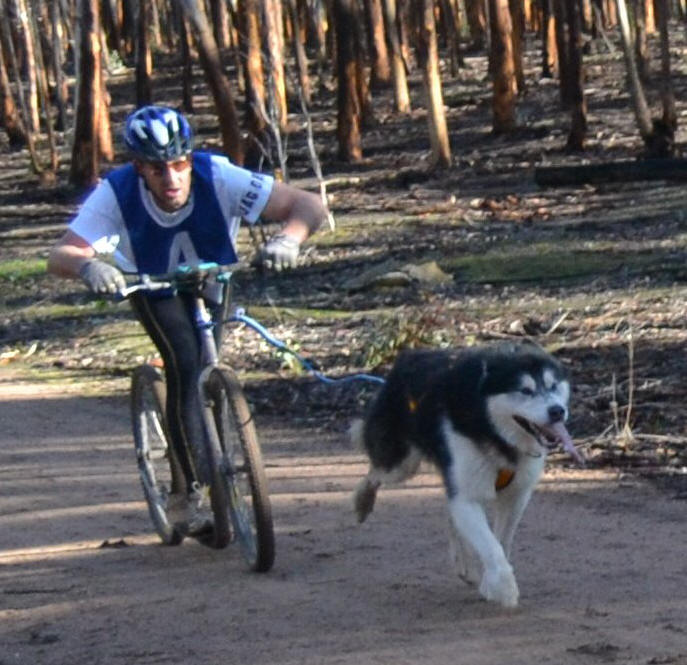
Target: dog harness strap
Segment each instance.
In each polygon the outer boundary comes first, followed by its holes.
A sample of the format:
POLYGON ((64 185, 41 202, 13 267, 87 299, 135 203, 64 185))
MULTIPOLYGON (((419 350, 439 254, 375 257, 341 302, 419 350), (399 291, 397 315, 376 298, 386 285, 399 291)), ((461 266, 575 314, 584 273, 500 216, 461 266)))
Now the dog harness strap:
POLYGON ((507 469, 498 469, 497 475, 495 483, 495 487, 496 491, 504 490, 512 481, 514 477, 515 473, 513 470, 507 469))

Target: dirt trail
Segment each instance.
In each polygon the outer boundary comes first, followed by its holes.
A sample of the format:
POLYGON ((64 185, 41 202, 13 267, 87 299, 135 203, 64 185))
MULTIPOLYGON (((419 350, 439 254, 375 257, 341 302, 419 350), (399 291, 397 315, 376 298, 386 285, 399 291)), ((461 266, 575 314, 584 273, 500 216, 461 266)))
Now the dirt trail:
POLYGON ((514 560, 522 595, 521 607, 511 612, 479 600, 474 590, 458 585, 447 565, 444 506, 434 475, 422 474, 408 487, 382 491, 377 510, 362 527, 355 524, 350 507, 350 492, 365 465, 340 434, 261 424, 276 519, 278 551, 275 570, 264 576, 246 573, 236 550, 216 552, 190 541, 172 549, 159 545, 151 530, 135 474, 124 395, 101 397, 32 393, 28 386, 0 403, 0 665, 40 665, 183 663, 294 663, 494 664, 687 663, 687 603, 684 592, 687 577, 685 504, 674 491, 659 490, 643 481, 609 472, 549 469, 530 506, 516 540, 514 560))

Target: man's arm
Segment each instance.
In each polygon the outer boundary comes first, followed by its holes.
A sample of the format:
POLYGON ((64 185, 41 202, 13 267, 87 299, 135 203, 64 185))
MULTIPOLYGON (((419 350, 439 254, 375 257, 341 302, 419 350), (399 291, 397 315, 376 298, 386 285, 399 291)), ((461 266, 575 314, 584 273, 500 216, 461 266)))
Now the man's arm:
POLYGON ((267 204, 262 213, 267 219, 283 223, 282 233, 294 238, 300 244, 318 229, 327 216, 327 212, 319 196, 312 193, 281 182, 275 181, 267 204))
POLYGON ((50 251, 47 266, 47 271, 59 277, 74 278, 78 278, 81 270, 88 261, 94 258, 95 252, 92 246, 80 236, 68 229, 50 251))
POLYGON ((60 277, 73 278, 81 278, 91 291, 98 294, 115 293, 127 285, 122 274, 116 267, 95 258, 95 251, 89 243, 71 230, 67 230, 63 237, 58 241, 49 254, 47 271, 60 277))
POLYGON ((274 182, 272 191, 263 212, 265 218, 283 223, 281 231, 275 235, 260 249, 257 260, 264 267, 279 270, 296 266, 301 243, 317 230, 326 217, 327 212, 319 197, 311 193, 280 182, 274 182))

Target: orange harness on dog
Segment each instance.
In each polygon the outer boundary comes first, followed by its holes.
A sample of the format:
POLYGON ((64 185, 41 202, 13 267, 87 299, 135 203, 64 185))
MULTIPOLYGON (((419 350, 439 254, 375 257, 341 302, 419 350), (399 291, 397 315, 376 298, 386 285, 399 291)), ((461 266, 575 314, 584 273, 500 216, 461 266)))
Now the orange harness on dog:
POLYGON ((515 471, 508 469, 500 469, 497 473, 495 484, 496 491, 504 490, 512 481, 515 475, 515 471))

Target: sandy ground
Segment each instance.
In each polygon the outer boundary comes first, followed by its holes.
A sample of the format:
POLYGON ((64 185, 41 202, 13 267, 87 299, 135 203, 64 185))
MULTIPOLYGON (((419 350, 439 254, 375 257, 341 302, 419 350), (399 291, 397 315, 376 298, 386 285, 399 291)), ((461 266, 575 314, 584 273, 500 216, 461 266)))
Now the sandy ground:
POLYGON ((52 393, 14 385, 2 391, 0 406, 0 665, 199 663, 251 664, 477 664, 687 663, 687 535, 684 494, 610 471, 549 468, 531 503, 516 538, 514 564, 521 591, 521 607, 510 611, 480 600, 474 589, 459 584, 447 563, 446 514, 437 479, 429 472, 407 486, 381 491, 375 512, 362 527, 356 524, 350 506, 350 493, 365 464, 341 434, 260 422, 278 538, 275 569, 264 576, 247 572, 235 548, 216 552, 187 539, 180 547, 162 547, 152 532, 135 471, 125 396, 98 397, 52 393))

